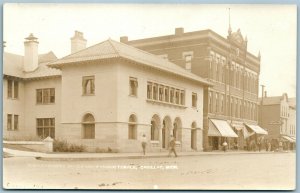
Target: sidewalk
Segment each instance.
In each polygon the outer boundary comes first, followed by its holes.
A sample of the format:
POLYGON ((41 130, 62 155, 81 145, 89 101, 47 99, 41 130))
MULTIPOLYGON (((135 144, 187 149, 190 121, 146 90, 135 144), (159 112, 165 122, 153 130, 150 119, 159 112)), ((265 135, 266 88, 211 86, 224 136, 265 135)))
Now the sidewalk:
MULTIPOLYGON (((162 152, 150 152, 143 156, 142 153, 65 153, 55 152, 51 153, 33 152, 24 151, 11 149, 7 148, 3 148, 3 152, 4 152, 12 157, 33 157, 40 160, 65 161, 95 160, 128 159, 154 158, 164 157, 168 157, 168 151, 162 152)), ((215 155, 228 155, 251 154, 269 154, 274 152, 269 152, 264 151, 258 152, 259 151, 254 152, 244 151, 229 151, 225 152, 221 151, 215 151, 211 152, 178 152, 178 157, 192 156, 215 155)), ((276 152, 274 153, 290 153, 288 152, 276 152)))

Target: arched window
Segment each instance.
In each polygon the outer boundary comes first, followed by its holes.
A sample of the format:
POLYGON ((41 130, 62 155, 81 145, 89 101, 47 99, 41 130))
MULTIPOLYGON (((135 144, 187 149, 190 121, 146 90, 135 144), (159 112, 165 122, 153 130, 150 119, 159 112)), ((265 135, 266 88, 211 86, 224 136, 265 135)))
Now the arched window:
POLYGON ((129 118, 128 129, 128 139, 137 139, 137 120, 135 115, 133 113, 132 116, 131 114, 129 118))
POLYGON ((82 122, 82 126, 83 130, 82 135, 84 139, 95 139, 95 120, 93 115, 89 113, 88 113, 84 115, 82 122))

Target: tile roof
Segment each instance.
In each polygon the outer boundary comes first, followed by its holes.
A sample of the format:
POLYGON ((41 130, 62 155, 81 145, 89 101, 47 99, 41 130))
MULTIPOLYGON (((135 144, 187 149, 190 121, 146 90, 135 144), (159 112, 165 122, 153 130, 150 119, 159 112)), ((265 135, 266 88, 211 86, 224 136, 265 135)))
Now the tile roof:
POLYGON ((204 79, 188 71, 177 65, 159 57, 155 55, 136 48, 123 43, 118 42, 110 39, 107 40, 95 45, 67 56, 49 64, 49 66, 59 68, 63 65, 85 61, 99 60, 103 59, 116 58, 123 58, 145 65, 174 74, 208 85, 212 85, 213 84, 204 79))
POLYGON ((54 53, 51 51, 49 52, 44 54, 40 54, 38 57, 39 64, 37 69, 35 71, 31 72, 24 72, 23 68, 23 64, 24 56, 19 55, 10 53, 4 52, 3 59, 3 65, 4 63, 3 70, 3 74, 6 75, 18 77, 23 78, 34 78, 52 76, 61 75, 61 71, 58 69, 54 69, 47 66, 49 62, 57 60, 57 58, 54 53))

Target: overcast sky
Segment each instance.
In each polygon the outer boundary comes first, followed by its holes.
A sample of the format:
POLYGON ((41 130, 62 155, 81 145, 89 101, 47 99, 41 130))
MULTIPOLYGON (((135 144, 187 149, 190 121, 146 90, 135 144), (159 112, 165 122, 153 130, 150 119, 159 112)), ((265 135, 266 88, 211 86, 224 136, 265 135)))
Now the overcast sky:
POLYGON ((23 55, 23 51, 24 46, 23 42, 25 37, 32 33, 39 38, 39 53, 45 53, 51 50, 60 58, 70 53, 70 39, 73 35, 75 30, 83 32, 89 46, 96 44, 109 38, 119 41, 119 36, 128 36, 130 40, 149 37, 173 34, 176 27, 183 27, 186 32, 201 30, 206 29, 210 29, 225 37, 227 36, 228 24, 228 9, 230 6, 231 12, 231 22, 232 30, 235 31, 239 28, 244 36, 247 35, 248 39, 248 51, 257 56, 259 51, 261 52, 261 63, 260 84, 265 85, 269 96, 278 96, 285 92, 291 97, 296 97, 296 6, 290 5, 212 5, 190 4, 156 4, 151 5, 139 4, 140 5, 126 4, 121 5, 117 4, 4 4, 4 25, 3 34, 6 45, 5 51, 23 55))

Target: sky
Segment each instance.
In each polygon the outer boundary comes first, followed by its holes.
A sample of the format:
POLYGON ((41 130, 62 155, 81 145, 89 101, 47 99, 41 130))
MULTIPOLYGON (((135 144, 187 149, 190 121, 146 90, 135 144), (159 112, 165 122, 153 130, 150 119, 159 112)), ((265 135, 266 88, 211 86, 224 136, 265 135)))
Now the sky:
POLYGON ((223 5, 187 4, 5 4, 3 10, 3 38, 6 43, 5 51, 22 55, 24 55, 24 40, 31 32, 38 38, 40 54, 52 51, 60 58, 70 54, 70 39, 74 34, 75 30, 83 32, 88 46, 94 45, 110 38, 119 41, 120 36, 128 36, 130 40, 158 36, 174 34, 175 28, 179 27, 183 27, 185 32, 198 31, 198 30, 211 29, 225 38, 227 35, 229 20, 228 13, 228 8, 230 8, 230 18, 232 31, 236 31, 240 29, 243 36, 247 35, 248 41, 248 51, 257 56, 260 50, 261 56, 260 85, 264 85, 268 96, 280 96, 285 92, 290 97, 296 97, 296 65, 297 21, 296 6, 292 5, 223 5))

